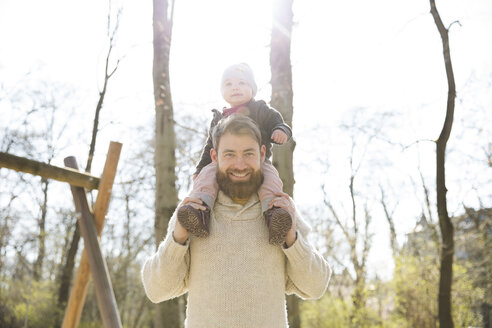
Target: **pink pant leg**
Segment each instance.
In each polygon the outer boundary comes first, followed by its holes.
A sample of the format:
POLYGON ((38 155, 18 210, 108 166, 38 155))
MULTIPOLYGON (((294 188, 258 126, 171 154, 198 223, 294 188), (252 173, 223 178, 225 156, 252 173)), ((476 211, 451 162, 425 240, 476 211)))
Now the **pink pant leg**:
POLYGON ((283 191, 283 184, 278 172, 272 164, 264 162, 262 165, 264 180, 258 191, 259 198, 262 206, 262 212, 264 212, 268 209, 270 201, 276 196, 273 194, 283 191))
POLYGON ((202 199, 209 207, 211 210, 213 207, 217 196, 218 190, 218 185, 216 179, 216 164, 212 162, 203 168, 202 169, 196 178, 193 183, 193 188, 189 196, 202 199))

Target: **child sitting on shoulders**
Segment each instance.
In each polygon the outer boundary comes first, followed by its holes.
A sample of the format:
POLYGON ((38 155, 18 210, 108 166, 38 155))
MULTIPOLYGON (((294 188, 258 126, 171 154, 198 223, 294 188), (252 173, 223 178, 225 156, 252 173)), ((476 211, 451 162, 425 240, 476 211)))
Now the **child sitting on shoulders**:
POLYGON ((221 89, 223 98, 232 107, 223 109, 223 111, 213 110, 214 115, 210 127, 208 138, 195 172, 193 188, 189 197, 199 198, 203 201, 204 211, 187 204, 179 207, 177 217, 182 226, 196 237, 207 237, 209 233, 210 209, 213 208, 218 191, 218 186, 216 180, 216 165, 211 161, 210 151, 212 147, 211 131, 221 119, 233 114, 240 114, 248 116, 256 122, 261 132, 262 144, 266 146, 266 154, 264 163, 262 164, 263 182, 258 191, 259 198, 269 232, 269 243, 276 245, 282 245, 288 232, 292 225, 292 217, 287 210, 277 207, 270 207, 270 201, 274 198, 276 193, 282 192, 283 185, 278 173, 270 161, 272 147, 271 142, 282 144, 286 143, 292 136, 291 128, 285 123, 281 114, 276 110, 270 107, 262 100, 256 101, 254 97, 258 89, 251 69, 245 62, 228 67, 224 72, 222 78, 221 89))

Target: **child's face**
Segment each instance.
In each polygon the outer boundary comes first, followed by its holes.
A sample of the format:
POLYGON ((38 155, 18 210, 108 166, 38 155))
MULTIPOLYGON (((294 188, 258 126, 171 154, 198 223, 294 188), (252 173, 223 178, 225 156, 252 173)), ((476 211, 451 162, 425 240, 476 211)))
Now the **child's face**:
POLYGON ((244 80, 240 78, 232 77, 233 78, 226 79, 221 87, 223 99, 233 107, 244 104, 248 102, 252 99, 253 93, 251 86, 244 80))

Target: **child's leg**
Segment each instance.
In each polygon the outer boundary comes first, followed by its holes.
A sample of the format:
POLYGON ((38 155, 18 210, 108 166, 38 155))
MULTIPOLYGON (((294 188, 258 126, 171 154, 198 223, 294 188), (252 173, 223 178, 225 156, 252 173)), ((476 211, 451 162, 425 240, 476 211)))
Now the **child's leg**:
POLYGON ((192 197, 199 198, 204 201, 207 206, 211 209, 213 208, 218 191, 218 185, 216 179, 216 164, 212 162, 203 168, 200 172, 196 178, 193 183, 193 188, 189 196, 192 197))
POLYGON ((211 163, 203 168, 194 181, 192 190, 189 197, 198 198, 202 200, 208 207, 206 210, 200 210, 196 209, 192 206, 187 204, 179 207, 177 211, 177 218, 181 225, 194 236, 199 237, 206 237, 209 235, 210 211, 213 207, 218 191, 218 186, 216 180, 216 167, 214 163, 211 163))
POLYGON ((263 183, 260 187, 258 191, 259 198, 262 206, 262 212, 264 212, 268 209, 270 201, 275 197, 275 193, 282 192, 283 188, 283 184, 278 172, 272 164, 264 162, 262 165, 263 176, 264 178, 263 183))
POLYGON ((264 181, 259 190, 258 193, 269 232, 269 242, 274 245, 282 245, 285 241, 286 236, 289 230, 291 229, 295 213, 289 213, 288 209, 276 207, 269 208, 269 204, 272 199, 277 196, 274 194, 282 191, 283 184, 276 169, 269 163, 263 163, 262 165, 264 181))

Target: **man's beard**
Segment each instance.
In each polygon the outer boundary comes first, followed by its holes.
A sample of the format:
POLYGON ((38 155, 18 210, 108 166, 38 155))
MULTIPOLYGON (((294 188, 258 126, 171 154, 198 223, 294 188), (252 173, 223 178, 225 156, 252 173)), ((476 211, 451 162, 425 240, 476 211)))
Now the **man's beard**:
POLYGON ((249 199, 252 194, 256 193, 263 182, 263 175, 261 170, 227 170, 225 173, 219 170, 219 168, 217 165, 216 177, 217 175, 217 182, 220 190, 221 190, 228 196, 233 199, 249 199), (250 179, 247 181, 232 181, 229 176, 229 173, 233 172, 242 173, 248 172, 250 171, 250 179))

